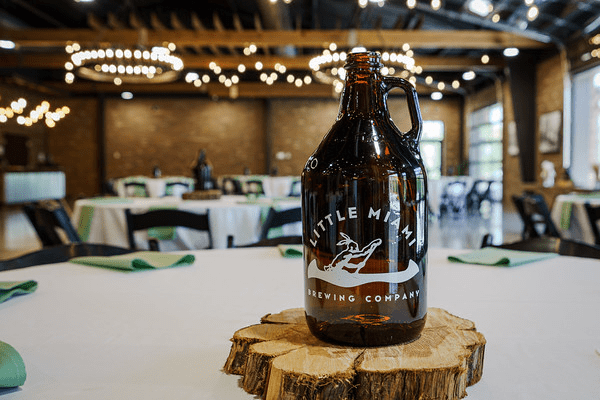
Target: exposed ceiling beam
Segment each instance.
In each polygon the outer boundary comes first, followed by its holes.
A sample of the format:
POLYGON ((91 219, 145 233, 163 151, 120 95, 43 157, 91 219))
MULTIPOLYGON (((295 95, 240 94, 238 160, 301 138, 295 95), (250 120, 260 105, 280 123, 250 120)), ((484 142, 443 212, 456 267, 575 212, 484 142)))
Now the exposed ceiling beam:
POLYGON ((413 49, 420 48, 438 48, 442 47, 460 49, 502 49, 506 47, 513 47, 534 49, 547 47, 547 44, 507 32, 475 30, 423 30, 415 31, 393 30, 327 30, 305 31, 236 31, 188 30, 166 31, 122 29, 109 30, 69 29, 42 29, 20 30, 0 29, 0 37, 15 42, 20 48, 33 47, 62 47, 68 42, 76 41, 85 46, 92 46, 101 43, 109 43, 127 45, 150 44, 161 43, 165 41, 172 42, 179 46, 234 46, 243 47, 250 43, 260 46, 281 46, 290 45, 321 48, 328 46, 332 42, 337 44, 338 48, 351 47, 358 45, 377 48, 398 48, 404 43, 409 43, 413 49))
MULTIPOLYGON (((254 65, 257 61, 261 61, 266 69, 272 69, 276 63, 285 65, 288 70, 308 70, 311 56, 297 56, 292 58, 281 56, 258 56, 198 55, 181 55, 186 69, 208 69, 209 62, 216 61, 222 69, 236 69, 239 64, 254 65)), ((504 68, 504 63, 501 58, 491 57, 489 63, 483 65, 478 57, 447 56, 441 57, 430 56, 415 56, 415 63, 420 66, 426 71, 463 71, 467 69, 495 71, 504 68)), ((67 54, 62 55, 56 54, 24 54, 20 55, 6 55, 0 58, 0 68, 63 69, 65 63, 69 58, 67 54)))
MULTIPOLYGON (((205 84, 198 88, 191 84, 180 82, 161 84, 159 91, 156 85, 151 84, 141 85, 124 84, 119 86, 109 83, 103 83, 84 81, 79 81, 73 84, 51 82, 44 86, 57 92, 84 95, 91 95, 99 93, 118 95, 124 91, 129 91, 137 95, 159 95, 172 94, 176 95, 189 94, 205 94, 209 96, 216 96, 226 98, 232 97, 249 98, 339 98, 340 94, 335 92, 332 85, 320 84, 312 84, 299 87, 285 83, 276 83, 272 85, 256 82, 242 82, 230 88, 218 83, 211 83, 205 84)), ((417 91, 421 97, 429 95, 434 89, 417 84, 417 91)))

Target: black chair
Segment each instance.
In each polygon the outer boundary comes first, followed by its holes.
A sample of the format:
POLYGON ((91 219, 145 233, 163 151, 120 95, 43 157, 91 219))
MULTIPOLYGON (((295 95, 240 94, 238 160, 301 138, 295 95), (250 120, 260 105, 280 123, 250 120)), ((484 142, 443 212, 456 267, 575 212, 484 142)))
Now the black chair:
POLYGON ((596 245, 600 246, 600 230, 598 226, 598 222, 600 221, 600 206, 594 206, 588 203, 585 203, 585 207, 588 217, 591 228, 594 235, 596 245))
POLYGON ((467 184, 463 181, 455 181, 447 183, 442 192, 440 206, 440 214, 450 213, 454 216, 461 216, 465 214, 467 210, 467 184))
POLYGON ((297 180, 293 181, 289 195, 291 197, 301 197, 302 191, 301 181, 297 180))
POLYGON ((264 189, 263 182, 260 180, 249 180, 245 182, 246 192, 248 194, 263 195, 265 194, 264 189))
POLYGON ((482 203, 485 201, 491 201, 490 196, 490 181, 482 180, 476 180, 469 191, 466 196, 466 207, 468 212, 473 213, 479 213, 481 208, 482 203))
POLYGON ((129 197, 149 197, 149 193, 145 183, 138 181, 132 181, 130 182, 125 182, 124 187, 125 195, 129 197))
POLYGON ((259 247, 272 247, 280 245, 299 245, 303 244, 302 236, 282 236, 268 239, 264 239, 257 242, 245 245, 235 246, 234 243, 234 238, 230 235, 228 237, 227 248, 236 248, 259 247))
POLYGON ((549 253, 555 253, 561 255, 588 258, 600 259, 600 246, 594 246, 586 243, 569 240, 557 237, 545 236, 530 238, 515 242, 498 245, 492 245, 492 236, 488 234, 484 236, 481 247, 495 247, 515 250, 536 252, 549 253))
POLYGON ((522 238, 525 239, 547 236, 561 238, 560 234, 550 216, 550 211, 546 202, 541 194, 526 192, 519 196, 512 195, 513 202, 522 220, 523 224, 522 238))
POLYGON ((191 186, 189 183, 180 181, 174 181, 170 182, 166 182, 165 187, 165 196, 180 195, 183 193, 191 191, 191 186))
POLYGON ((278 211, 271 207, 265 221, 262 226, 259 240, 264 240, 268 238, 269 231, 274 228, 276 228, 293 223, 301 222, 302 218, 301 207, 299 207, 278 211))
POLYGON ((237 179, 230 177, 224 177, 221 182, 221 190, 226 194, 236 195, 240 195, 243 194, 243 190, 241 185, 239 181, 237 179))
POLYGON ((23 255, 12 259, 0 261, 0 271, 5 270, 24 268, 38 265, 65 262, 75 257, 84 256, 110 256, 130 253, 133 250, 124 248, 100 244, 76 243, 47 247, 40 250, 23 255))
MULTIPOLYGON (((134 232, 151 228, 168 227, 184 227, 200 231, 205 231, 208 235, 208 246, 205 248, 212 248, 212 238, 210 230, 209 219, 208 213, 204 214, 199 214, 183 210, 167 209, 151 210, 147 212, 139 214, 132 213, 130 209, 126 209, 125 212, 127 224, 129 247, 133 250, 137 250, 134 237, 134 232)), ((149 248, 154 251, 159 251, 158 239, 149 239, 149 248)))
POLYGON ((65 208, 59 201, 43 201, 34 203, 28 203, 23 206, 23 210, 26 215, 33 226, 43 246, 53 246, 71 243, 80 243, 81 240, 69 217, 65 208))

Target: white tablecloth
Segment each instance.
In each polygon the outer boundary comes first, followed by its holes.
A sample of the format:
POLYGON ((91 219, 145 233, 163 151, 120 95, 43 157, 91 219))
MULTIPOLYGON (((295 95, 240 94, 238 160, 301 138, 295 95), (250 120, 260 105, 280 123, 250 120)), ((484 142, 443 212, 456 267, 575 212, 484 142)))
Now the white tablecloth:
POLYGON ((595 240, 584 204, 589 203, 593 205, 600 205, 600 192, 592 194, 579 194, 575 193, 571 194, 559 195, 555 198, 551 212, 551 216, 562 237, 568 239, 582 241, 591 244, 595 244, 595 240))
MULTIPOLYGON (((145 212, 153 208, 175 208, 200 213, 209 212, 210 229, 214 248, 227 248, 227 236, 234 236, 234 245, 243 245, 258 241, 263 218, 271 205, 283 209, 300 206, 300 199, 293 198, 276 200, 264 198, 248 201, 245 196, 223 196, 217 200, 182 200, 176 197, 152 198, 117 198, 83 199, 75 201, 73 212, 73 223, 83 240, 90 243, 98 243, 124 247, 128 247, 127 227, 124 210, 128 208, 135 213, 145 212)), ((161 242, 161 250, 196 249, 205 247, 207 239, 205 234, 184 228, 177 228, 175 240, 161 242)), ((301 234, 301 223, 284 227, 283 235, 301 234)), ((147 234, 139 231, 136 235, 136 242, 140 248, 147 248, 147 234)))
MULTIPOLYGON (((24 359, 28 376, 20 390, 3 395, 2 400, 124 400, 205 399, 216 400, 255 399, 239 388, 239 377, 221 372, 231 346, 229 340, 237 329, 258 322, 263 315, 303 305, 303 260, 282 258, 275 248, 241 249, 195 251, 195 265, 164 270, 128 273, 67 263, 0 272, 0 281, 35 279, 40 286, 35 293, 11 299, 0 305, 0 339, 14 347, 24 359)), ((600 395, 600 269, 598 260, 562 256, 544 261, 511 268, 479 266, 449 263, 446 256, 460 251, 433 249, 429 251, 428 305, 443 308, 454 314, 474 321, 487 340, 482 380, 467 390, 469 400, 533 400, 598 399, 600 395)))
POLYGON ((240 182, 241 187, 244 192, 248 192, 248 188, 246 186, 246 182, 254 180, 257 180, 262 182, 264 192, 267 197, 282 197, 289 196, 291 192, 293 183, 300 180, 300 176, 279 176, 257 175, 235 175, 226 177, 232 178, 240 182))

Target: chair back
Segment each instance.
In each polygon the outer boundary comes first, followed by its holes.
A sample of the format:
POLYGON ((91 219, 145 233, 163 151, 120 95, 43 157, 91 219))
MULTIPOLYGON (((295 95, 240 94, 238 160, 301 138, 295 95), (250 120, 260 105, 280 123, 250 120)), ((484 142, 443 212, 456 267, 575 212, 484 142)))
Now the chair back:
POLYGON ((281 236, 273 238, 265 239, 249 244, 237 246, 234 243, 234 237, 231 235, 229 235, 227 245, 228 248, 235 248, 258 247, 274 247, 280 245, 299 245, 303 244, 302 236, 297 235, 289 236, 281 236))
POLYGON ((138 181, 132 181, 123 183, 125 195, 128 197, 149 197, 149 193, 145 183, 138 181))
POLYGON ((588 203, 585 203, 585 207, 586 211, 592 231, 594 235, 595 244, 600 246, 600 228, 597 226, 600 221, 600 205, 596 206, 592 205, 588 203))
POLYGON ((548 236, 560 238, 560 234, 551 218, 549 209, 545 200, 541 194, 527 192, 520 196, 511 196, 523 223, 522 239, 534 238, 544 236, 548 236))
POLYGON ((268 238, 269 231, 274 228, 282 227, 282 226, 303 221, 302 220, 301 207, 298 207, 285 210, 278 211, 271 207, 264 223, 261 230, 260 240, 264 240, 268 238))
POLYGON ((492 245, 492 237, 488 234, 483 238, 482 248, 490 246, 495 247, 514 250, 549 253, 555 253, 561 255, 588 258, 600 259, 600 246, 594 246, 586 243, 549 236, 545 236, 525 239, 520 241, 498 245, 492 245))
POLYGON ((292 197, 301 197, 302 191, 301 181, 299 180, 294 180, 292 183, 292 184, 289 196, 292 197))
POLYGON ((441 196, 440 213, 450 213, 457 216, 463 215, 467 208, 467 184, 463 181, 454 181, 448 183, 444 188, 441 196))
POLYGON ((226 194, 235 195, 239 195, 243 194, 243 190, 241 185, 239 181, 236 179, 232 177, 224 177, 221 182, 221 190, 226 194))
POLYGON ((265 194, 263 182, 260 180, 249 180, 245 182, 246 192, 246 193, 251 194, 265 194))
POLYGON ((46 201, 26 204, 22 207, 24 212, 32 224, 43 246, 54 246, 70 243, 80 243, 81 240, 69 217, 65 208, 57 201, 46 201), (62 235, 58 232, 62 231, 62 235))
POLYGON ((24 268, 37 265, 65 262, 75 257, 84 256, 110 256, 130 253, 132 250, 124 248, 100 244, 75 243, 47 247, 9 260, 0 261, 0 271, 5 270, 24 268))
POLYGON ((165 187, 165 196, 176 196, 181 197, 183 193, 191 191, 191 186, 189 183, 180 181, 172 181, 170 182, 166 182, 165 187))
POLYGON ((490 181, 482 180, 476 180, 467 194, 466 201, 467 210, 471 212, 479 212, 481 205, 484 200, 487 200, 491 202, 490 195, 490 181))
MULTIPOLYGON (((199 214, 188 211, 173 209, 167 209, 151 210, 144 213, 136 214, 132 213, 130 209, 126 209, 125 212, 127 224, 129 247, 133 250, 137 249, 135 242, 134 233, 137 231, 161 227, 184 227, 208 233, 209 245, 205 248, 212 248, 212 239, 209 222, 209 214, 199 214)), ((149 246, 151 250, 159 250, 157 241, 150 239, 149 246)))

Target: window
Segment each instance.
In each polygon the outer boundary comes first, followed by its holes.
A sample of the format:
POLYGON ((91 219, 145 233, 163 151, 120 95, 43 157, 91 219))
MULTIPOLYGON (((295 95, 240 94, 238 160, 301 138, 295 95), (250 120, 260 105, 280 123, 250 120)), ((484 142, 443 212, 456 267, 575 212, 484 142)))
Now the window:
POLYGON ((476 111, 471 114, 469 124, 470 140, 469 163, 469 175, 474 178, 502 181, 502 142, 503 120, 503 110, 501 104, 496 104, 476 111))
POLYGON ((428 179, 438 179, 441 177, 442 165, 442 142, 444 138, 444 123, 441 121, 423 121, 423 129, 420 144, 420 150, 426 170, 428 179))
POLYGON ((571 148, 565 147, 565 151, 571 152, 565 155, 565 159, 571 159, 571 164, 569 170, 570 176, 576 187, 591 189, 596 188, 598 176, 594 169, 600 167, 600 66, 599 66, 572 76, 572 103, 571 148))

